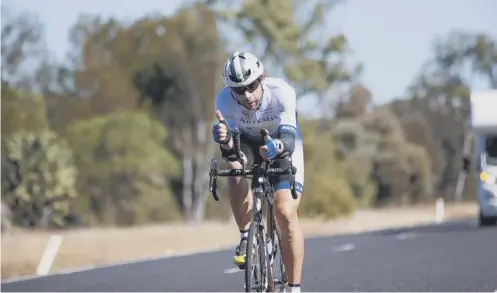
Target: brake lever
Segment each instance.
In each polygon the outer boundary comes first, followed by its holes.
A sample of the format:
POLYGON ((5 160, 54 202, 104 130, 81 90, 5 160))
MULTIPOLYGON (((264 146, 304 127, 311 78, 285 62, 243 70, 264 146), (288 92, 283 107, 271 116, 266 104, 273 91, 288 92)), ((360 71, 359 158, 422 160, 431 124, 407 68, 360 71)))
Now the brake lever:
POLYGON ((217 194, 217 163, 216 159, 211 159, 210 169, 209 176, 210 174, 209 183, 209 190, 212 194, 213 198, 217 201, 219 201, 219 198, 217 194))
POLYGON ((244 176, 245 174, 245 169, 246 165, 241 155, 240 144, 240 132, 238 128, 234 128, 233 131, 234 147, 237 160, 242 166, 242 174, 240 175, 244 176))
POLYGON ((298 196, 296 190, 295 177, 295 173, 296 169, 293 165, 289 167, 288 166, 290 181, 290 186, 291 192, 293 199, 297 199, 298 196))

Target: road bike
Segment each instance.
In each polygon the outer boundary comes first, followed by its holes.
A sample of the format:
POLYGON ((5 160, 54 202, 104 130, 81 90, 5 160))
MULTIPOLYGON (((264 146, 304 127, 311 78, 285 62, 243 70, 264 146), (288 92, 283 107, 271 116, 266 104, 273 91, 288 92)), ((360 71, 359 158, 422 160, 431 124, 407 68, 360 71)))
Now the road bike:
MULTIPOLYGON (((254 206, 257 208, 252 208, 252 219, 248 233, 246 257, 246 263, 244 267, 245 277, 244 287, 246 292, 269 292, 275 290, 278 292, 283 292, 287 282, 287 277, 283 263, 280 245, 280 232, 276 222, 274 211, 274 191, 269 182, 268 177, 275 175, 288 175, 291 189, 292 196, 295 200, 297 197, 295 186, 295 178, 296 168, 291 164, 286 168, 271 168, 271 161, 264 161, 259 164, 252 164, 251 168, 247 169, 240 150, 240 134, 239 130, 235 128, 233 132, 234 146, 237 160, 243 167, 239 169, 218 170, 216 158, 211 160, 210 171, 209 190, 216 201, 219 201, 217 190, 217 177, 238 176, 242 176, 251 179, 251 187, 254 206), (263 218, 266 219, 267 223, 265 226, 263 218)), ((261 129, 261 135, 264 140, 268 140, 269 136, 266 129, 261 129)))

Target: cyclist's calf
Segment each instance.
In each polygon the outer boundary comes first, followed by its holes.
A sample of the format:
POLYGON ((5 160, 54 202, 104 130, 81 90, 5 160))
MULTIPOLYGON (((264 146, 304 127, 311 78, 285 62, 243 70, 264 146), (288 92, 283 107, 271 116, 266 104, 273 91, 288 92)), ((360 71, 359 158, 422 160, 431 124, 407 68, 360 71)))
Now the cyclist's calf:
MULTIPOLYGON (((298 209, 301 197, 301 193, 297 191, 298 198, 293 199, 287 175, 281 175, 274 179, 273 183, 275 187, 275 215, 278 226, 281 232, 281 245, 284 265, 288 274, 288 280, 290 284, 300 284, 304 250, 304 238, 301 229, 298 217, 298 209)), ((277 160, 275 167, 285 168, 292 163, 288 158, 277 160)))
POLYGON ((281 245, 284 265, 288 274, 288 280, 290 284, 300 284, 301 278, 303 258, 304 256, 304 239, 297 213, 298 207, 300 202, 301 194, 297 191, 298 197, 297 199, 293 199, 290 189, 279 189, 275 194, 275 212, 276 220, 281 232, 281 245))
MULTIPOLYGON (((227 178, 227 184, 228 192, 230 203, 236 223, 241 231, 248 229, 250 223, 251 217, 251 211, 253 199, 252 198, 249 184, 247 178, 240 176, 236 177, 232 176, 227 178)), ((233 169, 237 169, 242 167, 239 162, 228 162, 229 168, 233 169)))

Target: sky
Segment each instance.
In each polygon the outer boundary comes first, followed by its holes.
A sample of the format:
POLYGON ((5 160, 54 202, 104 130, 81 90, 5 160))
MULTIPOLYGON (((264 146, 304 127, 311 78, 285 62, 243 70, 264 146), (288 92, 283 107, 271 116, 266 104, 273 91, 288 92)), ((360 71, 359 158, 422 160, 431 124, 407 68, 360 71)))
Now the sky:
MULTIPOLYGON (((329 24, 328 30, 333 33, 345 33, 353 50, 353 59, 363 63, 365 67, 362 81, 372 91, 375 103, 383 103, 404 95, 406 89, 414 78, 423 64, 430 56, 434 37, 446 34, 455 29, 461 29, 471 32, 483 32, 497 38, 497 0, 348 0, 339 5, 327 16, 329 24)), ((44 32, 48 47, 57 58, 63 58, 68 48, 68 31, 81 13, 97 14, 107 17, 111 16, 130 21, 149 13, 160 13, 166 15, 174 13, 181 1, 175 0, 91 0, 79 1, 57 0, 3 0, 2 5, 16 12, 27 11, 36 13, 44 27, 44 32)), ((485 89, 483 84, 475 84, 475 90, 485 89)))

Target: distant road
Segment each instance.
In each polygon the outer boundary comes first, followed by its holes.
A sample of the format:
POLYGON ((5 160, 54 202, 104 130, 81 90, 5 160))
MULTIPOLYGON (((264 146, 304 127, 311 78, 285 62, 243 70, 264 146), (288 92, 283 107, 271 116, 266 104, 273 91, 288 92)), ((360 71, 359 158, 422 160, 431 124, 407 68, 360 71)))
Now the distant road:
MULTIPOLYGON (((419 226, 412 228, 384 230, 366 233, 315 238, 306 240, 305 262, 303 276, 302 291, 364 291, 396 291, 411 292, 415 291, 448 292, 493 292, 497 290, 497 227, 479 228, 474 222, 460 221, 438 225, 419 226)), ((3 282, 1 288, 3 292, 56 291, 108 291, 162 291, 208 291, 239 292, 244 291, 242 285, 243 273, 234 269, 232 262, 234 248, 229 250, 166 258, 110 267, 106 267, 79 272, 13 282, 3 282)))

